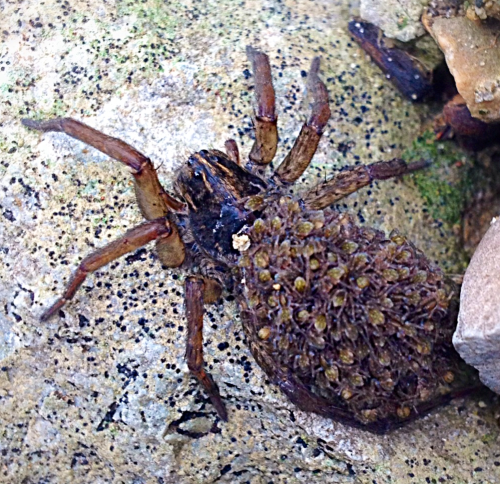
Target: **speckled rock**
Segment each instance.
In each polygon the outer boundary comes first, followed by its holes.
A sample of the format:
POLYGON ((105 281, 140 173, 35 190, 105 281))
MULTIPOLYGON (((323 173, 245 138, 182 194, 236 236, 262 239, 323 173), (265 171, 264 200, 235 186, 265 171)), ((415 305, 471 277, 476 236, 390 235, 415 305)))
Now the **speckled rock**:
POLYGON ((499 285, 500 265, 500 223, 497 219, 493 219, 491 226, 481 241, 474 254, 465 274, 461 292, 459 320, 453 340, 454 345, 464 360, 479 370, 481 381, 495 392, 500 393, 500 289, 499 285))
POLYGON ((424 18, 424 24, 436 41, 445 55, 446 62, 455 81, 457 89, 466 102, 470 112, 473 116, 486 122, 500 122, 500 43, 498 37, 500 22, 495 20, 488 22, 473 21, 463 16, 459 16, 451 18, 441 17, 432 17, 427 14, 424 18))
POLYGON ((360 16, 364 19, 376 25, 383 30, 384 34, 388 37, 397 39, 401 41, 406 42, 416 38, 422 36, 425 32, 420 20, 425 4, 422 0, 361 0, 360 5, 360 16))
MULTIPOLYGON (((220 303, 207 307, 204 350, 208 368, 218 382, 229 411, 229 423, 220 423, 205 395, 189 374, 184 359, 183 271, 162 269, 150 245, 113 263, 89 277, 62 316, 41 325, 39 315, 59 293, 81 258, 141 221, 129 173, 117 163, 65 135, 34 133, 20 125, 20 117, 72 116, 134 145, 153 159, 163 183, 170 189, 174 173, 191 152, 205 147, 222 149, 227 138, 235 137, 243 154, 251 147, 253 82, 245 55, 246 44, 257 45, 270 54, 278 102, 280 145, 278 160, 290 148, 306 113, 304 75, 314 55, 322 55, 322 74, 330 94, 333 115, 312 167, 299 183, 302 190, 345 165, 391 158, 412 144, 426 110, 403 99, 347 35, 348 3, 327 1, 167 2, 124 2, 89 0, 66 1, 0 3, 0 190, 0 336, 0 482, 149 483, 370 483, 412 483, 449 479, 471 483, 499 481, 498 433, 491 404, 476 397, 463 399, 387 436, 375 436, 299 411, 267 381, 245 345, 237 307, 228 292, 220 303)), ((338 210, 349 210, 357 221, 389 231, 396 227, 451 273, 464 266, 454 229, 461 206, 456 202, 443 207, 442 200, 462 200, 456 181, 463 178, 469 159, 461 152, 443 162, 444 145, 423 140, 420 144, 433 149, 438 179, 423 174, 377 183, 337 205, 338 210)))

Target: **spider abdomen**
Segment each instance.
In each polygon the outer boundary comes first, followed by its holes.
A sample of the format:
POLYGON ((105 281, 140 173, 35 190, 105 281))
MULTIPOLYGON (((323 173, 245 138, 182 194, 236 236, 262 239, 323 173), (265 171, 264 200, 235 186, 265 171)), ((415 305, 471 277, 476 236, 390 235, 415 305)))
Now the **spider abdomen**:
POLYGON ((379 231, 355 225, 349 215, 332 210, 310 211, 301 208, 298 201, 284 197, 270 203, 247 232, 252 245, 240 256, 239 264, 244 281, 241 305, 245 328, 253 354, 268 375, 303 409, 368 425, 382 421, 405 421, 418 408, 450 391, 456 372, 456 361, 451 342, 455 319, 454 292, 439 269, 401 235, 394 233, 388 237, 379 231))

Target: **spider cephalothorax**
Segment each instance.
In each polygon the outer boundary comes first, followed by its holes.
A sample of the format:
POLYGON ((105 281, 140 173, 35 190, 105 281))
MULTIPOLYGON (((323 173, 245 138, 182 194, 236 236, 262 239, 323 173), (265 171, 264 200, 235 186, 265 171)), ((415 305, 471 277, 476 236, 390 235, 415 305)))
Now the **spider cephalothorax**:
POLYGON ((174 185, 177 199, 165 192, 159 182, 151 161, 132 147, 70 118, 43 121, 23 120, 24 125, 43 131, 61 131, 89 144, 128 166, 133 174, 138 204, 147 221, 84 259, 61 297, 42 316, 42 321, 54 315, 74 294, 89 273, 155 239, 159 258, 167 267, 183 266, 195 275, 186 278, 185 294, 188 329, 186 355, 189 369, 204 387, 222 420, 228 416, 216 384, 203 368, 202 335, 204 302, 213 302, 219 297, 222 285, 230 285, 237 296, 250 349, 263 370, 300 408, 376 432, 387 432, 456 395, 461 370, 450 341, 455 319, 454 291, 438 268, 401 235, 394 233, 387 237, 380 231, 357 226, 349 216, 328 208, 331 204, 371 182, 397 176, 422 167, 426 163, 416 162, 409 165, 399 159, 348 168, 297 198, 286 197, 286 188, 298 179, 310 163, 330 115, 327 90, 318 75, 319 59, 314 59, 308 77, 308 87, 313 99, 312 112, 290 152, 267 181, 263 176, 264 168, 273 160, 278 142, 274 92, 268 56, 250 47, 246 50, 253 65, 256 92, 255 141, 246 163, 242 163, 235 141, 226 141, 226 153, 209 149, 193 154, 181 168, 174 185))

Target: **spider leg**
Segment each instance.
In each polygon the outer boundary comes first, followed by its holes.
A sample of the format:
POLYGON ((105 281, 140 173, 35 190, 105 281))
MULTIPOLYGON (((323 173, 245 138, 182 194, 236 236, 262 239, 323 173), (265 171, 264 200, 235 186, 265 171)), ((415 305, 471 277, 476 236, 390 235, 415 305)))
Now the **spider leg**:
POLYGON ((110 157, 123 163, 129 168, 133 176, 136 196, 142 214, 148 221, 165 216, 170 211, 180 211, 184 210, 184 204, 166 193, 159 181, 154 167, 150 159, 126 143, 116 138, 108 136, 82 123, 71 118, 56 118, 45 121, 38 121, 30 119, 21 119, 24 126, 44 132, 54 131, 62 132, 95 148, 110 157))
POLYGON ((254 122, 255 126, 255 136, 256 138, 249 155, 250 160, 257 165, 266 165, 270 163, 274 157, 277 149, 278 138, 277 129, 277 117, 275 111, 275 94, 272 82, 271 70, 268 56, 260 51, 250 46, 247 46, 247 55, 252 64, 252 69, 255 79, 255 91, 256 101, 255 118, 254 122))
MULTIPOLYGON (((162 241, 166 244, 168 244, 173 235, 177 233, 175 227, 165 218, 160 218, 155 220, 146 222, 126 232, 122 237, 95 251, 83 259, 76 271, 73 274, 62 296, 49 308, 42 314, 41 320, 46 321, 65 305, 66 302, 72 299, 78 289, 84 281, 89 273, 93 272, 125 254, 129 253, 153 240, 162 241)), ((175 236, 173 241, 175 245, 175 236)))
POLYGON ((219 416, 222 420, 227 421, 227 411, 220 395, 218 387, 209 373, 205 372, 203 368, 203 325, 204 301, 203 297, 205 284, 203 280, 197 277, 187 277, 185 284, 185 303, 187 323, 188 329, 186 351, 186 357, 189 370, 198 380, 208 394, 219 416))
POLYGON ((366 165, 362 165, 350 167, 343 170, 331 179, 317 185, 308 192, 303 199, 306 208, 314 210, 320 210, 326 207, 376 180, 383 180, 402 175, 428 166, 429 162, 425 160, 416 161, 408 164, 402 159, 396 158, 388 161, 381 161, 366 165))
POLYGON ((182 238, 186 244, 186 257, 184 267, 195 276, 200 278, 204 281, 203 295, 204 303, 214 303, 220 298, 222 291, 222 287, 230 287, 226 271, 218 265, 216 261, 202 253, 194 239, 188 242, 184 233, 182 238))
POLYGON ((215 303, 220 298, 222 291, 222 287, 227 287, 227 285, 223 279, 225 274, 223 270, 221 271, 214 260, 200 254, 197 259, 197 267, 200 273, 203 277, 204 285, 203 297, 205 303, 215 303))
POLYGON ((231 160, 232 161, 238 165, 241 166, 241 161, 240 159, 238 146, 235 140, 234 139, 230 139, 225 141, 225 149, 228 156, 231 160))
POLYGON ((283 183, 290 184, 297 180, 309 165, 316 151, 324 129, 331 115, 328 100, 328 93, 325 85, 318 76, 320 61, 320 57, 315 57, 312 62, 308 77, 308 90, 312 96, 313 102, 311 115, 308 121, 303 126, 291 150, 283 161, 275 171, 274 178, 283 183))
MULTIPOLYGON (((183 211, 185 205, 165 192, 159 181, 154 167, 150 159, 123 141, 106 135, 80 122, 70 118, 56 118, 45 121, 37 121, 23 118, 22 122, 25 126, 44 132, 50 131, 63 132, 97 149, 107 155, 125 164, 130 170, 134 177, 134 184, 137 201, 142 214, 148 220, 153 220, 167 216, 170 211, 183 211)), ((156 248, 160 259, 164 265, 171 267, 179 266, 184 261, 184 247, 176 228, 170 226, 171 236, 168 242, 163 239, 157 239, 156 248)))

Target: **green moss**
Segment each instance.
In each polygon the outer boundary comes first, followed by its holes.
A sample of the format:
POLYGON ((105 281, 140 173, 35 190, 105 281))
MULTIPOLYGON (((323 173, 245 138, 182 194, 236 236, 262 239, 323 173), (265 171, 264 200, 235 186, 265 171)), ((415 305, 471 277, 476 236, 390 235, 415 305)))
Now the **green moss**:
POLYGON ((453 142, 436 142, 434 133, 428 131, 414 141, 411 147, 404 152, 403 157, 407 162, 423 159, 431 162, 430 168, 414 173, 412 177, 433 218, 452 226, 460 223, 462 214, 476 184, 475 176, 472 170, 472 163, 466 154, 453 142))
POLYGON ((79 193, 79 195, 86 195, 95 194, 96 192, 96 188, 98 184, 97 180, 89 180, 86 185, 79 193))
POLYGON ((183 9, 182 5, 178 2, 166 2, 162 0, 147 0, 149 1, 138 3, 133 1, 120 3, 118 9, 119 16, 132 16, 136 18, 133 28, 140 32, 150 32, 151 35, 156 35, 173 41, 179 26, 179 19, 178 12, 183 9))
POLYGON ((481 437, 481 441, 486 444, 488 444, 496 441, 498 437, 498 433, 496 432, 492 432, 485 434, 481 437))
POLYGON ((397 26, 400 30, 405 28, 406 27, 407 27, 409 20, 407 17, 401 17, 398 22, 397 25, 397 26))
POLYGON ((70 108, 64 101, 60 99, 56 99, 51 106, 45 109, 32 109, 29 114, 29 118, 42 120, 57 117, 65 117, 67 114, 70 108))

